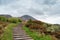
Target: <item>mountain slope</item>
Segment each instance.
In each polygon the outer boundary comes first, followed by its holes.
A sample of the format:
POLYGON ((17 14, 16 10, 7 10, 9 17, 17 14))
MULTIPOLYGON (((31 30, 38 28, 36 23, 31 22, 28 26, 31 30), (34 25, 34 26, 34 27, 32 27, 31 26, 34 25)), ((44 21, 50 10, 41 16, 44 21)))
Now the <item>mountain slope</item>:
POLYGON ((27 20, 31 19, 32 20, 36 20, 36 19, 28 15, 25 15, 20 17, 21 19, 26 21, 27 20))
POLYGON ((3 16, 7 18, 11 18, 13 16, 10 15, 0 14, 0 16, 3 16))

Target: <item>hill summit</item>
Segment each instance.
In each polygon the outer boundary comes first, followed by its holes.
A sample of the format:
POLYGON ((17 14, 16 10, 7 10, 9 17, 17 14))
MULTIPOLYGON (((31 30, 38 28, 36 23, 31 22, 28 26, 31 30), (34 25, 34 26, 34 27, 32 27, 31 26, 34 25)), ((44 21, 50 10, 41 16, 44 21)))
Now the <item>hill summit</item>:
POLYGON ((31 16, 27 15, 24 15, 20 17, 21 19, 26 21, 30 19, 33 20, 37 20, 31 16))

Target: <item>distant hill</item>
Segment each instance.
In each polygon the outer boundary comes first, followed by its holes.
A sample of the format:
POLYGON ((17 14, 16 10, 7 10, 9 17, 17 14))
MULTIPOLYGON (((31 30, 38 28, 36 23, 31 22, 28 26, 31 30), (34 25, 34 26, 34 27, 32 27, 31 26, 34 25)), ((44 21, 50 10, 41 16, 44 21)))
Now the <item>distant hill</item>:
POLYGON ((29 19, 33 20, 37 20, 31 16, 27 15, 23 15, 25 16, 21 16, 20 18, 25 21, 29 20, 29 19))
POLYGON ((0 16, 3 16, 7 18, 11 18, 13 16, 9 15, 3 15, 5 14, 1 15, 0 16))

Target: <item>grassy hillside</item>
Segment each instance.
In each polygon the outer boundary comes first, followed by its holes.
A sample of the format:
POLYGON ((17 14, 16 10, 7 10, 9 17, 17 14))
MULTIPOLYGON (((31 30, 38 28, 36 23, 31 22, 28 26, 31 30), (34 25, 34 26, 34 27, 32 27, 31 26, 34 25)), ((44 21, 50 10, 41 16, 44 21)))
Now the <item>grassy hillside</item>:
POLYGON ((13 27, 14 27, 20 23, 21 21, 21 19, 17 18, 7 18, 3 16, 0 16, 0 40, 12 40, 13 36, 12 38, 13 34, 12 36, 12 31, 13 27))
POLYGON ((40 33, 40 34, 34 31, 33 33, 29 28, 28 28, 24 26, 23 28, 26 32, 26 33, 30 35, 30 37, 31 37, 35 40, 52 40, 51 36, 49 35, 44 35, 40 33))
POLYGON ((17 24, 11 23, 10 25, 9 23, 4 31, 3 35, 1 39, 2 40, 12 40, 13 38, 13 36, 12 31, 13 27, 17 26, 17 24))
MULTIPOLYGON (((52 24, 44 23, 45 22, 34 20, 36 21, 30 20, 26 22, 25 25, 26 27, 30 29, 29 33, 30 31, 34 32, 37 32, 41 34, 48 35, 54 35, 54 37, 59 38, 60 38, 59 36, 60 34, 60 25, 56 24, 52 24)), ((48 37, 47 36, 47 38, 48 38, 48 37)))
POLYGON ((60 25, 56 24, 49 24, 41 21, 35 20, 34 21, 32 20, 31 19, 25 22, 25 21, 22 22, 22 20, 18 18, 7 18, 0 16, 0 40, 12 40, 13 39, 12 35, 12 31, 13 27, 14 27, 20 23, 21 22, 25 25, 24 26, 23 28, 26 32, 28 34, 35 40, 52 40, 52 37, 50 37, 54 35, 55 38, 60 38, 60 25))

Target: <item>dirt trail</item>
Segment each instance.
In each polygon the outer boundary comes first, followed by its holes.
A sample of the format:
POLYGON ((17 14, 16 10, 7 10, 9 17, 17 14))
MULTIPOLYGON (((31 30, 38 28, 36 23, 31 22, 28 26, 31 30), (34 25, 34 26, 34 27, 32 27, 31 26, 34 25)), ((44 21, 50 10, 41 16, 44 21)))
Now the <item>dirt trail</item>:
POLYGON ((22 29, 23 25, 21 22, 18 26, 13 28, 13 40, 33 40, 30 36, 26 34, 26 32, 22 29))

